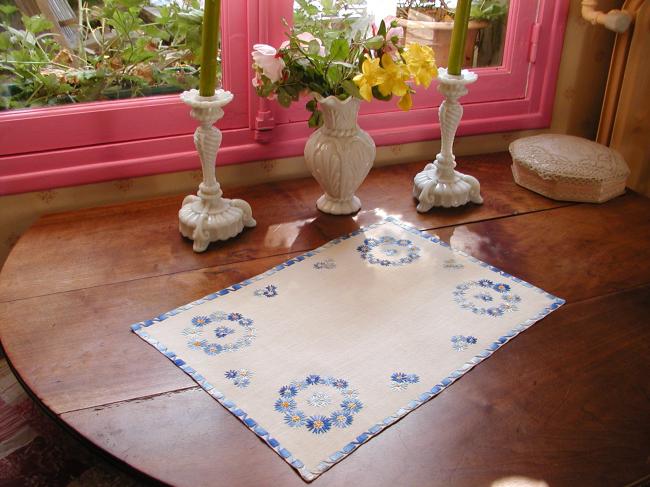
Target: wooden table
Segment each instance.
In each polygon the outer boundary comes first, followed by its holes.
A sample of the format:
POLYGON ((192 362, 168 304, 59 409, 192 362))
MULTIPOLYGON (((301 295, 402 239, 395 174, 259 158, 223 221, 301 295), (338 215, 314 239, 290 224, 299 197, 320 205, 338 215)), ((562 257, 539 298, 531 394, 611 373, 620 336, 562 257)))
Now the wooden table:
POLYGON ((131 332, 129 325, 184 304, 246 278, 368 223, 393 214, 500 268, 567 300, 565 306, 528 330, 444 392, 378 436, 314 482, 314 486, 488 486, 496 480, 518 475, 552 485, 625 485, 650 475, 650 200, 631 193, 602 205, 556 203, 513 184, 507 154, 466 158, 461 168, 480 179, 486 204, 417 214, 411 195, 412 178, 423 164, 409 164, 374 170, 359 192, 364 207, 356 217, 335 217, 319 213, 313 205, 320 191, 311 179, 268 184, 227 193, 250 201, 259 226, 197 255, 177 231, 177 214, 183 196, 44 217, 20 239, 0 275, 0 337, 9 361, 29 390, 57 419, 123 463, 155 479, 175 485, 272 486, 304 486, 304 482, 280 458, 166 358, 131 332))

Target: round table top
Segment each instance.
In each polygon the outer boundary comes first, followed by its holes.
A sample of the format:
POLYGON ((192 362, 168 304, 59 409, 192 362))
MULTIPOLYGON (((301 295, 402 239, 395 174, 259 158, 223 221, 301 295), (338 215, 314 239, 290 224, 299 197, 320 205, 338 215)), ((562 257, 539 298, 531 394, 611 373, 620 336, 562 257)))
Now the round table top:
POLYGON ((650 331, 647 318, 650 289, 650 200, 631 193, 599 206, 556 202, 520 188, 512 181, 507 154, 465 158, 460 168, 481 180, 484 205, 417 213, 411 194, 412 179, 424 164, 408 164, 373 170, 358 193, 364 206, 353 218, 320 214, 313 203, 321 193, 314 181, 307 179, 226 191, 226 196, 243 198, 252 204, 257 227, 197 255, 178 233, 177 213, 183 196, 43 217, 20 239, 0 273, 0 337, 9 362, 33 396, 65 425, 128 467, 172 485, 300 486, 305 484, 285 462, 160 353, 132 333, 130 326, 254 275, 343 234, 392 214, 425 231, 434 232, 450 244, 567 300, 566 305, 523 334, 441 394, 382 433, 313 482, 317 486, 486 485, 511 477, 523 477, 556 485, 624 485, 650 474, 649 453, 650 331))

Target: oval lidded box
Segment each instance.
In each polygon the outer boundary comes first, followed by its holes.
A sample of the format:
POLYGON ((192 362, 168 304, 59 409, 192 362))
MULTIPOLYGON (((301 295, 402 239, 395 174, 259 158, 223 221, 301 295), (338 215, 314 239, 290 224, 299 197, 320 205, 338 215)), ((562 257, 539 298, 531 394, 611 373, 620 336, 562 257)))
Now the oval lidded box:
POLYGON ((630 172, 626 163, 620 153, 601 144, 579 137, 557 134, 542 134, 516 140, 510 144, 509 150, 513 160, 512 170, 515 182, 521 186, 555 200, 600 203, 625 193, 625 184, 630 172))

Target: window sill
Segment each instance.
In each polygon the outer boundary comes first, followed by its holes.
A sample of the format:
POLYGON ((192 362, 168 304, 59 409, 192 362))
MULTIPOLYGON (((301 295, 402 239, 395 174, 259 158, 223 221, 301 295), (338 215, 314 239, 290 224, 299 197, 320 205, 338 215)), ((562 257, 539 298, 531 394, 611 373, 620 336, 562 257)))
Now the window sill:
MULTIPOLYGON (((7 156, 0 158, 0 195, 12 194, 136 177, 195 169, 199 167, 198 157, 191 134, 120 143, 7 156)), ((305 143, 311 132, 305 122, 296 122, 278 126, 267 134, 259 133, 270 138, 268 144, 255 141, 256 132, 247 129, 223 130, 224 140, 218 155, 218 166, 302 155, 305 143)), ((400 144, 439 139, 440 130, 436 109, 421 109, 406 113, 396 112, 380 115, 363 115, 359 117, 359 125, 369 132, 378 146, 400 144)), ((484 103, 480 107, 466 106, 464 118, 457 135, 469 135, 547 127, 550 122, 549 110, 519 111, 526 101, 508 102, 512 110, 505 110, 504 103, 494 103, 492 109, 502 113, 485 116, 487 107, 484 103)))

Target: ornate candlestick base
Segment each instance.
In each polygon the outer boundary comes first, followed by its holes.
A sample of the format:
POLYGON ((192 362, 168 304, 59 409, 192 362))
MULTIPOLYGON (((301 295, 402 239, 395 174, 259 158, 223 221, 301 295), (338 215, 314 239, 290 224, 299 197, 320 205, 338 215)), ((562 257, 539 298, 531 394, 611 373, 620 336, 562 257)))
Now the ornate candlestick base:
POLYGON ((222 192, 215 176, 216 157, 222 138, 220 130, 213 126, 224 114, 222 107, 231 102, 234 96, 228 91, 217 90, 213 97, 202 97, 196 89, 181 93, 181 100, 191 107, 191 116, 201 123, 194 134, 194 142, 201 160, 203 176, 197 195, 188 195, 183 201, 179 214, 179 229, 182 235, 194 241, 193 249, 196 253, 205 251, 210 242, 229 239, 237 235, 246 227, 254 227, 257 223, 252 217, 251 206, 243 200, 222 198, 222 192))
POLYGON ((450 207, 456 207, 471 202, 479 204, 484 203, 480 193, 480 185, 477 179, 454 170, 456 166, 453 150, 453 143, 457 129, 463 114, 463 107, 457 100, 468 92, 466 85, 477 81, 477 75, 471 71, 463 70, 460 76, 447 75, 447 69, 439 68, 438 81, 438 89, 445 98, 439 109, 439 113, 441 128, 441 152, 437 154, 435 162, 427 164, 422 172, 416 175, 414 181, 413 196, 419 200, 417 212, 428 212, 433 206, 450 207))

